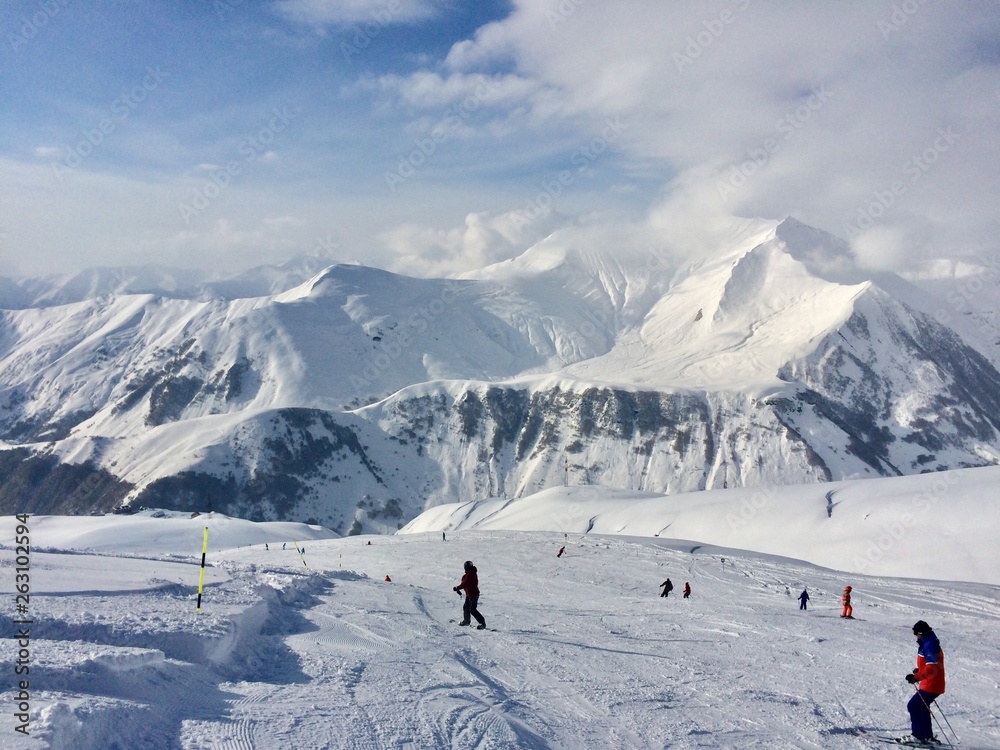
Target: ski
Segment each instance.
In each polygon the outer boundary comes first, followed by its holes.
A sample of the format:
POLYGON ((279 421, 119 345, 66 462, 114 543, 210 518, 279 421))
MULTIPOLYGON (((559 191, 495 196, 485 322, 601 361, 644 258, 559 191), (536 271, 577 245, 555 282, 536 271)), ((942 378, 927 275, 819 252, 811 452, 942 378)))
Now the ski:
POLYGON ((898 737, 893 737, 881 735, 867 734, 866 736, 870 737, 884 743, 901 747, 926 748, 941 748, 945 747, 941 742, 936 740, 926 741, 913 741, 898 737))
POLYGON ((473 630, 486 630, 488 631, 497 632, 497 628, 482 628, 476 627, 469 625, 461 625, 458 621, 454 619, 450 619, 449 622, 451 624, 459 624, 460 627, 468 627, 473 630))

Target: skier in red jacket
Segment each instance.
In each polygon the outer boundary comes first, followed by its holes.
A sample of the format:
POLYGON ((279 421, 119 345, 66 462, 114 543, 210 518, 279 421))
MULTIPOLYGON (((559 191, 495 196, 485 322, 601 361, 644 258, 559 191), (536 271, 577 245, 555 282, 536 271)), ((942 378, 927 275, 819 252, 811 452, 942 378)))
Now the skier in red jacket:
POLYGON ((917 666, 913 671, 905 676, 906 681, 916 686, 916 691, 907 706, 911 721, 912 736, 905 738, 900 738, 902 742, 917 742, 926 743, 933 740, 930 706, 945 690, 944 654, 936 635, 930 626, 924 621, 920 620, 913 625, 912 631, 917 640, 917 666))
POLYGON ((486 629, 485 619, 478 611, 477 606, 480 593, 478 586, 478 574, 477 569, 471 561, 465 561, 464 566, 464 573, 460 584, 452 589, 457 592, 465 591, 465 598, 463 606, 464 620, 458 624, 462 626, 469 626, 471 621, 470 616, 475 618, 479 624, 477 629, 486 629))

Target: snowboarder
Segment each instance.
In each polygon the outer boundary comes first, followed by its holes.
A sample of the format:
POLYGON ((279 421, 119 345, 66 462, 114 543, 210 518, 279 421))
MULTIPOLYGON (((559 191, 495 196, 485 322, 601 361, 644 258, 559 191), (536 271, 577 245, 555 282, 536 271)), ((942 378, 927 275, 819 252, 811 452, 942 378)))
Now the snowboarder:
POLYGON ((848 585, 845 588, 842 597, 843 610, 841 617, 846 618, 853 619, 853 608, 851 604, 851 595, 852 587, 848 585))
POLYGON ((915 686, 916 690, 907 705, 911 721, 912 735, 896 740, 902 744, 921 744, 929 746, 935 740, 933 736, 930 706, 945 690, 945 679, 944 656, 938 638, 927 622, 920 620, 913 625, 912 631, 917 640, 917 651, 916 668, 905 676, 906 681, 915 686))
POLYGON ((807 603, 810 597, 805 587, 802 592, 798 598, 800 602, 800 610, 807 610, 807 603))
POLYGON ((565 552, 565 548, 563 545, 558 552, 557 554, 557 558, 561 557, 564 553, 565 552))
POLYGON ((689 583, 690 582, 686 582, 684 587, 683 594, 683 598, 689 598, 691 593, 691 589, 689 583))
POLYGON ((464 620, 458 624, 462 626, 468 626, 471 622, 471 617, 475 618, 479 624, 477 628, 481 630, 486 628, 485 619, 478 611, 477 606, 480 593, 478 585, 478 570, 471 561, 464 561, 464 572, 460 584, 452 589, 456 592, 465 591, 463 610, 464 620))
POLYGON ((669 578, 659 586, 664 589, 660 598, 668 597, 669 592, 673 590, 673 584, 669 578))

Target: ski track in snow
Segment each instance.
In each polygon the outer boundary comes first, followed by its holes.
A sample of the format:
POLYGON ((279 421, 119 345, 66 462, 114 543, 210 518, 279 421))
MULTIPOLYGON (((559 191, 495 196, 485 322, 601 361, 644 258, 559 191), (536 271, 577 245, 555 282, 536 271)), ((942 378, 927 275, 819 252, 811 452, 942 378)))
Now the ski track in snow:
POLYGON ((995 638, 1000 626, 1000 589, 989 585, 858 576, 757 554, 651 539, 516 532, 462 532, 442 543, 439 533, 310 541, 306 572, 296 554, 252 546, 212 554, 217 580, 205 589, 202 614, 195 614, 192 587, 150 585, 147 559, 82 555, 79 574, 64 566, 44 578, 44 553, 34 554, 40 568, 32 598, 37 640, 32 640, 32 736, 25 741, 10 729, 2 733, 3 747, 96 750, 138 748, 250 750, 254 748, 472 748, 480 750, 611 748, 849 748, 882 746, 872 735, 908 732, 905 705, 911 690, 901 677, 913 667, 915 649, 909 629, 916 618, 931 621, 945 645, 950 688, 941 702, 966 748, 1000 748, 1000 665, 995 638), (462 599, 453 593, 465 558, 477 562, 483 594, 479 606, 493 632, 458 627, 462 599), (101 580, 87 579, 102 558, 115 567, 115 592, 101 591, 101 580), (839 594, 847 582, 854 586, 855 622, 839 619, 839 594), (806 584, 812 597, 808 612, 799 612, 797 596, 806 584), (660 598, 657 586, 667 576, 676 584, 670 598, 660 598), (680 598, 685 580, 691 583, 692 599, 680 598))

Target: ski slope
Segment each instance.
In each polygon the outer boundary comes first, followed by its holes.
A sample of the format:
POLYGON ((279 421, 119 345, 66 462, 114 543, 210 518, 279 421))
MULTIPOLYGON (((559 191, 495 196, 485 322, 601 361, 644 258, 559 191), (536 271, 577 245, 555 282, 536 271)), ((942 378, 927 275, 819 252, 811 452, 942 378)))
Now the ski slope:
MULTIPOLYGON (((0 738, 2 748, 97 750, 113 748, 345 748, 581 749, 586 748, 883 748, 874 735, 908 732, 905 704, 913 689, 902 680, 915 663, 911 623, 924 618, 936 629, 947 655, 949 689, 941 704, 965 748, 1000 748, 1000 588, 994 585, 846 574, 787 558, 674 539, 561 532, 482 530, 441 531, 341 538, 303 524, 256 524, 211 514, 194 518, 145 514, 129 518, 31 517, 30 737, 15 732, 10 691, 0 738), (462 599, 452 591, 468 558, 479 567, 486 632, 458 627, 462 599), (194 608, 204 526, 211 527, 202 612, 194 608), (845 583, 854 586, 855 621, 839 619, 839 597, 845 583), (800 612, 796 597, 805 585, 813 597, 808 611, 800 612), (669 576, 677 588, 667 600, 658 596, 658 585, 669 576), (689 601, 678 596, 686 581, 694 591, 689 601)), ((14 675, 14 518, 2 518, 2 572, 9 596, 2 614, 9 681, 14 675)))

